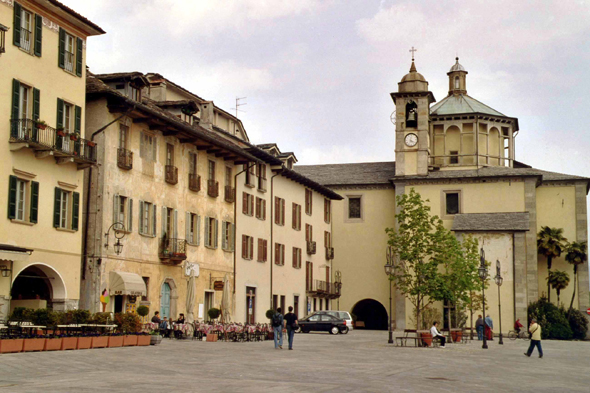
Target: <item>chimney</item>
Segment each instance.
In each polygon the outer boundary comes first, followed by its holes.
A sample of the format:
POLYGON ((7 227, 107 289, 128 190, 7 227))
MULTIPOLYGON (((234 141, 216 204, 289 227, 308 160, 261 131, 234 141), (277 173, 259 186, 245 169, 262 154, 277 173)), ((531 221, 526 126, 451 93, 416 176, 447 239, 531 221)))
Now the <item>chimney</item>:
POLYGON ((200 115, 199 126, 212 131, 214 111, 214 106, 212 101, 205 101, 199 104, 199 109, 200 115))
POLYGON ((164 81, 159 81, 155 83, 150 83, 149 92, 149 98, 150 98, 155 101, 166 101, 166 82, 164 81))

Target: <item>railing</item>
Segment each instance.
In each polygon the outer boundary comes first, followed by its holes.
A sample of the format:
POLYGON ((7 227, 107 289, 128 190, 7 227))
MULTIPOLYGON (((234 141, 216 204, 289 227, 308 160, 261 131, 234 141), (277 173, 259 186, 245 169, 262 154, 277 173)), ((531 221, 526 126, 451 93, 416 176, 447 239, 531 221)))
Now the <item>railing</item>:
POLYGON ((320 280, 314 280, 312 284, 307 286, 307 292, 321 297, 335 298, 340 296, 340 286, 338 283, 334 283, 320 280))
POLYGON ((327 260, 331 260, 334 259, 334 248, 330 247, 326 247, 325 250, 326 254, 326 258, 327 260))
POLYGON ((165 181, 170 184, 177 184, 178 182, 178 168, 174 166, 170 165, 166 165, 165 168, 165 181))
POLYGON ((186 252, 186 248, 187 243, 185 239, 169 238, 165 237, 161 239, 159 252, 160 258, 163 262, 167 261, 171 261, 174 263, 179 263, 187 258, 186 252))
POLYGON ((66 51, 65 52, 65 59, 64 66, 67 71, 72 72, 74 71, 75 56, 74 53, 66 51))
POLYGON ((132 169, 133 165, 133 152, 123 148, 118 148, 117 153, 117 164, 120 168, 125 169, 132 169))
POLYGON ((20 43, 20 47, 24 50, 30 53, 32 32, 28 30, 21 27, 20 32, 21 30, 20 43))
POLYGON ((513 159, 509 157, 504 157, 497 155, 484 154, 480 153, 481 154, 463 154, 443 155, 429 156, 429 165, 436 166, 472 166, 479 165, 494 166, 513 167, 513 159))
POLYGON ((316 254, 316 242, 314 241, 308 241, 307 244, 307 254, 311 255, 316 254))
POLYGON ((225 201, 231 203, 235 202, 235 188, 232 187, 228 185, 226 185, 225 188, 224 197, 225 201))
POLYGON ((193 191, 198 192, 201 190, 201 176, 196 174, 189 174, 189 189, 193 191))
POLYGON ((208 182, 208 187, 207 192, 210 197, 218 197, 219 195, 219 182, 214 180, 215 179, 209 179, 208 182))

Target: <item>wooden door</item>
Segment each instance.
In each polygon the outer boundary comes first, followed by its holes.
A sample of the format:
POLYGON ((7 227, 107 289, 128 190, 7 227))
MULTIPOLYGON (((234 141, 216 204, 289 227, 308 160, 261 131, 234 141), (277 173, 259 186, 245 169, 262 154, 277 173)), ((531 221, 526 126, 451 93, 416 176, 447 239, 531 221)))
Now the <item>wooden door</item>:
POLYGON ((161 296, 160 313, 162 318, 165 317, 170 317, 170 295, 171 289, 168 283, 164 283, 162 286, 161 291, 161 296))

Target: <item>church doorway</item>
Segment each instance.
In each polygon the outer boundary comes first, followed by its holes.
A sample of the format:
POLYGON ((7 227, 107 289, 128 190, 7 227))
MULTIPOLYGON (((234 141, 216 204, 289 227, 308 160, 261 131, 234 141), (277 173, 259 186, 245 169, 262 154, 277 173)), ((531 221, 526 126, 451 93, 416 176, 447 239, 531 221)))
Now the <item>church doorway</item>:
POLYGON ((356 315, 357 326, 364 324, 364 329, 377 330, 387 330, 388 327, 387 322, 388 315, 384 306, 378 301, 371 299, 365 299, 356 303, 352 310, 352 314, 356 315))
POLYGON ((66 296, 65 286, 61 277, 53 268, 43 264, 33 264, 26 267, 17 274, 13 282, 11 292, 11 311, 16 307, 39 308, 53 308, 56 300, 62 303, 66 296))

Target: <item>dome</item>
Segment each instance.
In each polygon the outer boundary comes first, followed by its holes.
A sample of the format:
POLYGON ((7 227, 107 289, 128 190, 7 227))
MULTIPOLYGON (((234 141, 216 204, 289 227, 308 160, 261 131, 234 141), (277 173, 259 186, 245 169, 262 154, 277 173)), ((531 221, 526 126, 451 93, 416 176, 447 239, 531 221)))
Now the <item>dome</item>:
POLYGON ((461 71, 465 71, 465 68, 458 62, 459 58, 457 56, 456 58, 456 62, 451 68, 449 72, 461 71))
POLYGON ((402 82, 421 81, 425 82, 426 81, 423 75, 417 72, 414 62, 413 61, 410 70, 410 72, 403 77, 401 81, 402 82))

